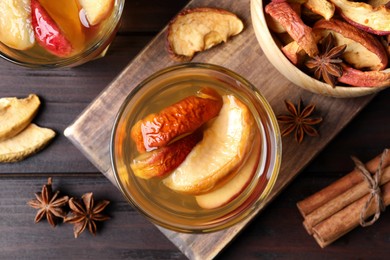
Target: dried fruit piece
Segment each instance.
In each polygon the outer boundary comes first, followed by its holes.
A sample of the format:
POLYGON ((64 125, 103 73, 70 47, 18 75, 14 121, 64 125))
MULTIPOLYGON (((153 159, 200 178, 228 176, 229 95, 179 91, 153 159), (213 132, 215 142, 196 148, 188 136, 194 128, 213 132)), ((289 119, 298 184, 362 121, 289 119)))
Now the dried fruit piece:
POLYGON ((42 149, 44 146, 48 144, 51 139, 55 137, 55 133, 52 129, 38 127, 36 124, 31 124, 17 135, 4 141, 0 142, 0 162, 15 162, 20 161, 42 149))
POLYGON ((196 52, 203 51, 208 49, 222 42, 226 42, 229 37, 239 34, 243 30, 244 26, 241 20, 234 14, 226 10, 214 8, 196 8, 192 9, 187 9, 178 14, 170 23, 167 30, 167 45, 168 51, 172 58, 179 61, 190 61, 196 52))
POLYGON ((32 120, 35 116, 37 112, 40 105, 40 101, 38 97, 34 94, 30 94, 27 98, 22 99, 14 98, 15 97, 7 98, 0 98, 0 142, 16 135, 24 129, 32 120))
POLYGON ((202 139, 202 135, 199 131, 182 138, 175 142, 167 146, 162 147, 158 149, 140 155, 134 159, 130 166, 136 176, 145 179, 149 179, 153 177, 162 177, 169 173, 180 165, 185 159, 195 145, 202 139))
POLYGON ((307 0, 304 4, 306 7, 314 13, 320 15, 327 20, 331 19, 333 16, 335 11, 335 7, 332 3, 327 0, 307 0))
POLYGON ((312 57, 318 54, 318 50, 312 29, 304 23, 300 17, 293 9, 288 2, 283 1, 279 2, 275 1, 268 4, 265 8, 266 13, 268 13, 282 25, 293 39, 303 48, 308 55, 312 57))
POLYGON ((285 55, 294 65, 298 65, 302 63, 305 57, 306 53, 299 45, 296 41, 293 41, 289 43, 281 48, 282 51, 285 55))
POLYGON ((74 52, 79 51, 85 47, 86 33, 85 28, 81 21, 83 15, 79 10, 79 6, 76 0, 57 1, 49 0, 39 0, 39 2, 49 15, 55 22, 61 30, 66 39, 71 42, 71 45, 74 52))
POLYGON ((90 25, 96 25, 100 23, 103 20, 112 12, 114 5, 114 0, 77 0, 85 11, 88 21, 90 25))
POLYGON ((6 45, 12 48, 20 50, 25 50, 32 47, 35 42, 33 30, 31 22, 30 7, 30 0, 0 0, 0 41, 6 45))
POLYGON ((149 115, 135 124, 131 130, 131 138, 135 141, 137 148, 140 153, 161 147, 167 144, 175 138, 194 131, 204 124, 204 123, 217 116, 222 106, 222 97, 214 90, 210 88, 203 88, 196 95, 188 97, 162 110, 158 113, 149 115))
POLYGON ((347 46, 342 58, 354 67, 360 69, 381 70, 387 67, 388 59, 386 51, 384 47, 378 39, 366 32, 362 31, 347 23, 340 20, 334 19, 329 20, 329 21, 322 19, 313 26, 315 33, 319 34, 323 37, 327 36, 331 31, 336 39, 337 46, 346 44, 347 46))
POLYGON ((177 192, 195 195, 203 194, 209 191, 241 165, 246 158, 254 137, 255 122, 251 113, 247 106, 235 97, 231 95, 223 96, 223 105, 219 114, 204 132, 204 137, 192 150, 183 163, 170 174, 163 182, 167 187, 177 192))
POLYGON ((357 70, 348 66, 343 63, 343 75, 339 79, 340 82, 353 86, 362 87, 383 87, 390 86, 390 68, 382 71, 365 71, 357 70))
POLYGON ((212 209, 220 207, 225 205, 240 195, 248 185, 256 171, 259 158, 260 148, 261 146, 259 137, 257 137, 253 144, 252 150, 250 152, 250 156, 246 162, 240 167, 238 172, 235 176, 222 186, 212 191, 205 194, 196 196, 196 200, 198 204, 201 208, 208 209, 212 209))
POLYGON ((42 7, 38 0, 31 0, 32 23, 36 39, 39 44, 49 52, 57 56, 61 57, 65 57, 70 55, 72 51, 72 47, 70 43, 54 20, 50 16, 46 10, 42 7))
POLYGON ((390 9, 383 5, 376 7, 370 5, 362 2, 355 2, 343 0, 330 0, 340 11, 344 19, 355 26, 361 29, 377 35, 383 35, 390 34, 390 9))

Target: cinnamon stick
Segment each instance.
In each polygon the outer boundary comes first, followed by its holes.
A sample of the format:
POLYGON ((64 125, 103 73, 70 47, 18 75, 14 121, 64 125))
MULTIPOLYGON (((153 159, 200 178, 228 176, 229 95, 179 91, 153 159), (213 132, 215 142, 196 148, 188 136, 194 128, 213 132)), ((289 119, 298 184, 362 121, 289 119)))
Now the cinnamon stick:
MULTIPOLYGON (((296 204, 298 208, 303 217, 304 217, 323 205, 351 188, 357 184, 361 183, 364 179, 361 175, 358 170, 354 169, 353 171, 341 178, 325 188, 301 201, 296 204)), ((378 166, 381 159, 381 155, 379 155, 370 161, 365 165, 367 169, 371 172, 375 172, 378 166)), ((382 168, 386 168, 390 163, 390 156, 388 156, 383 162, 382 168)))
MULTIPOLYGON (((361 198, 320 223, 313 227, 314 237, 319 245, 323 248, 336 240, 351 230, 359 225, 360 217, 360 213, 365 205, 370 195, 368 194, 361 198)), ((390 182, 389 182, 382 186, 382 199, 386 207, 390 204, 390 182)), ((367 209, 366 219, 374 214, 376 210, 373 203, 367 209)))
MULTIPOLYGON (((370 189, 369 184, 365 181, 358 184, 341 194, 335 198, 329 201, 306 216, 303 223, 305 227, 309 234, 312 234, 312 227, 331 216, 362 197, 369 193, 370 189)), ((382 171, 382 175, 380 181, 380 186, 384 185, 390 181, 390 165, 382 171)))

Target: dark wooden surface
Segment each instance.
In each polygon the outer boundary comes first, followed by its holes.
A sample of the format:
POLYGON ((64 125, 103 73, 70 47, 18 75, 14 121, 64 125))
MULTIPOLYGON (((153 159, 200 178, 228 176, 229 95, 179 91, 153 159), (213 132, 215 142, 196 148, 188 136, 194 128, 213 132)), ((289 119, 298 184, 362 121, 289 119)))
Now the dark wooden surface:
MULTIPOLYGON (((63 135, 63 131, 103 89, 165 25, 188 1, 149 1, 127 1, 122 26, 106 57, 73 69, 51 70, 32 70, 19 67, 0 60, 0 97, 11 96, 25 97, 30 93, 38 93, 43 103, 39 113, 34 121, 40 125, 53 128, 58 134, 53 143, 40 153, 22 162, 14 164, 0 164, 0 259, 47 259, 51 257, 79 259, 123 259, 181 259, 185 258, 175 246, 150 223, 129 206, 116 189, 63 135), (54 176, 54 188, 58 188, 65 193, 80 196, 84 193, 93 191, 97 199, 108 199, 112 201, 107 211, 112 218, 101 226, 96 238, 85 232, 77 239, 73 239, 72 226, 63 223, 53 230, 46 222, 33 224, 35 211, 27 206, 26 202, 33 197, 34 192, 38 192, 49 176, 54 176)), ((302 227, 302 219, 295 205, 296 202, 326 186, 351 170, 353 166, 349 156, 353 154, 363 161, 369 160, 390 145, 390 134, 389 111, 390 89, 378 94, 373 100, 311 163, 238 237, 219 255, 220 259, 252 258, 271 259, 277 258, 300 259, 305 257, 316 258, 386 258, 390 252, 390 212, 386 211, 374 226, 367 228, 357 228, 327 248, 321 249, 302 227)))

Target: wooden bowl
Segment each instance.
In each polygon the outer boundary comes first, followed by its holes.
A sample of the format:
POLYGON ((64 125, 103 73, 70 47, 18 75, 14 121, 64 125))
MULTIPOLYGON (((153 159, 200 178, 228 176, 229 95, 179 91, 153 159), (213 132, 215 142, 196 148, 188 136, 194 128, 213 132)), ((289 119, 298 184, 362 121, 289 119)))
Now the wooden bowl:
POLYGON ((251 0, 251 13, 252 21, 256 37, 264 53, 268 59, 279 72, 296 85, 317 94, 340 98, 344 98, 357 97, 372 94, 380 91, 388 87, 376 87, 372 88, 366 87, 355 87, 337 86, 334 88, 329 85, 318 80, 308 75, 299 69, 289 61, 276 44, 272 35, 267 25, 264 14, 264 7, 263 0, 251 0))

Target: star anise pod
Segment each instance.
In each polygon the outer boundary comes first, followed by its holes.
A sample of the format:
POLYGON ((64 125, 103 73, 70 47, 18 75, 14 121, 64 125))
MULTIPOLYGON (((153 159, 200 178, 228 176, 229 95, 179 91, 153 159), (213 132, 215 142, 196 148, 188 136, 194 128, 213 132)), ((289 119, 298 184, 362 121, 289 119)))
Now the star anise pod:
POLYGON ((320 52, 319 54, 309 59, 305 64, 308 68, 314 71, 314 77, 319 80, 322 78, 325 82, 333 87, 335 87, 339 77, 341 77, 343 73, 343 70, 341 66, 342 61, 339 57, 343 54, 346 48, 346 44, 335 47, 335 39, 332 33, 329 33, 325 39, 319 44, 319 48, 320 52))
POLYGON ((35 217, 35 223, 37 223, 46 216, 47 221, 54 227, 56 226, 58 218, 63 218, 66 216, 66 212, 63 210, 63 206, 65 206, 69 199, 69 196, 58 197, 60 192, 56 191, 53 195, 52 186, 52 178, 50 177, 47 184, 43 185, 41 192, 35 193, 36 199, 33 199, 28 202, 28 205, 38 210, 38 211, 35 217))
POLYGON ((309 117, 313 112, 315 108, 315 104, 311 104, 305 107, 304 107, 302 99, 300 99, 297 108, 291 101, 285 100, 285 104, 290 115, 281 115, 277 117, 278 121, 283 124, 286 124, 286 128, 281 132, 282 136, 286 136, 295 131, 295 138, 299 144, 302 142, 305 134, 312 136, 318 136, 318 131, 312 126, 317 124, 322 121, 322 117, 314 118, 309 117))
POLYGON ((99 201, 95 206, 93 196, 93 192, 87 193, 82 196, 82 202, 72 198, 69 201, 69 206, 71 210, 71 214, 64 218, 64 222, 74 224, 74 235, 76 239, 85 229, 88 225, 89 232, 95 235, 97 230, 96 221, 104 221, 109 219, 109 217, 101 213, 110 202, 106 200, 99 201))

